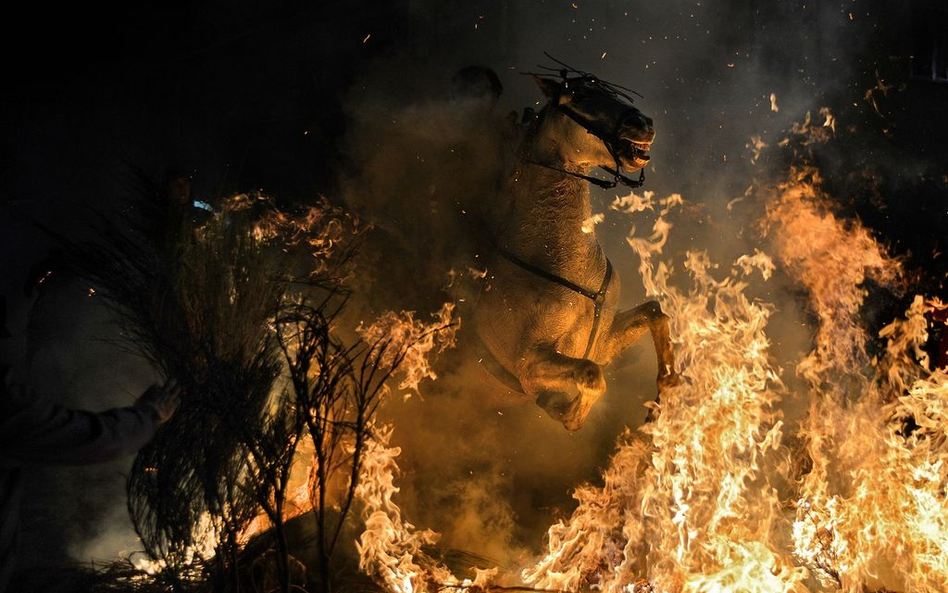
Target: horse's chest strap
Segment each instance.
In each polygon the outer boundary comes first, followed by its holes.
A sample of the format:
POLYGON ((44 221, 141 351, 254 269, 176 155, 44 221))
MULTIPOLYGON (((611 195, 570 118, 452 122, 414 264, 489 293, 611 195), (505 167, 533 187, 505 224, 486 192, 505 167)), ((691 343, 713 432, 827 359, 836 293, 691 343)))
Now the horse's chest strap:
POLYGON ((612 276, 612 266, 610 260, 606 257, 606 268, 603 280, 598 291, 594 292, 527 262, 519 258, 505 249, 498 249, 501 256, 517 266, 545 279, 565 287, 591 300, 594 305, 594 319, 587 345, 582 358, 587 358, 591 352, 599 331, 606 293, 612 276))

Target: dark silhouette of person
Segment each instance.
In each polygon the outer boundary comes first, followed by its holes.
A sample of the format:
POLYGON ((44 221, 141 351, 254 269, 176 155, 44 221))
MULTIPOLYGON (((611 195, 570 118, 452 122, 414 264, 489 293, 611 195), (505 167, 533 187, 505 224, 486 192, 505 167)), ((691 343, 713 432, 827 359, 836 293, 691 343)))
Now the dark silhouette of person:
MULTIPOLYGON (((134 453, 151 439, 159 426, 171 418, 179 403, 179 389, 173 382, 149 387, 131 406, 95 412, 67 408, 37 394, 28 387, 14 383, 9 379, 10 368, 0 360, 0 593, 6 592, 15 567, 17 535, 23 471, 26 467, 46 464, 73 465, 101 463, 134 453)), ((0 294, 0 339, 11 337, 6 325, 6 301, 0 294)))

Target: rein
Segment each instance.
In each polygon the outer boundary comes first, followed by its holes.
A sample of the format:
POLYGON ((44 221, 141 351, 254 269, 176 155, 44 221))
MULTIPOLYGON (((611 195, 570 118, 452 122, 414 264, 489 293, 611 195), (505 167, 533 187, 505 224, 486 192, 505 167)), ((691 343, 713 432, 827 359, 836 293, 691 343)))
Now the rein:
POLYGON ((632 180, 615 170, 605 167, 600 167, 615 177, 612 181, 607 181, 591 176, 573 172, 536 161, 523 158, 522 161, 526 163, 542 167, 587 181, 603 189, 611 189, 616 187, 620 183, 631 188, 640 188, 645 182, 644 169, 640 171, 640 175, 638 180, 632 180))
POLYGON ((593 292, 570 281, 527 262, 519 258, 508 250, 498 247, 498 252, 505 259, 523 269, 554 283, 558 284, 592 301, 594 305, 594 318, 587 345, 582 358, 586 359, 591 352, 598 334, 606 294, 612 275, 612 266, 610 260, 606 257, 606 268, 603 280, 598 291, 593 292))

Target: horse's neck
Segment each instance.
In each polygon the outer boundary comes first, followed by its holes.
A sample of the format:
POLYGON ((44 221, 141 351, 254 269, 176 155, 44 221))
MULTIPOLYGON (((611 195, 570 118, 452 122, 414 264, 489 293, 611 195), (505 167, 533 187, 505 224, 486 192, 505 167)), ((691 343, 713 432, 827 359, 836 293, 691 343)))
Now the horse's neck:
MULTIPOLYGON (((518 162, 513 173, 505 184, 504 195, 509 213, 502 218, 498 236, 501 246, 534 264, 554 273, 565 273, 580 281, 600 276, 598 268, 605 264, 594 233, 582 233, 582 225, 591 215, 589 188, 587 181, 524 160, 518 162)), ((559 168, 566 167, 565 163, 546 160, 545 164, 559 168)))

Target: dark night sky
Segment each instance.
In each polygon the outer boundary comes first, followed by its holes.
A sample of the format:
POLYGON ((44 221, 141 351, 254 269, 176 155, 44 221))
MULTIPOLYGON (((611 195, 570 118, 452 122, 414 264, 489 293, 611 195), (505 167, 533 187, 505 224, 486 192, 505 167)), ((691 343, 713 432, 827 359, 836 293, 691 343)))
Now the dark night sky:
MULTIPOLYGON (((332 190, 335 174, 346 161, 338 149, 347 125, 346 97, 432 87, 436 78, 465 63, 480 62, 496 68, 507 86, 510 109, 534 99, 527 83, 512 72, 533 67, 547 50, 640 89, 660 126, 660 137, 656 165, 705 187, 721 174, 719 158, 729 152, 733 162, 751 134, 771 135, 821 101, 859 102, 878 68, 907 79, 907 56, 915 52, 914 22, 928 2, 907 3, 896 9, 879 2, 679 2, 675 3, 595 2, 486 2, 450 4, 421 0, 384 3, 314 2, 266 3, 134 3, 113 7, 20 7, 4 24, 3 158, 0 173, 0 200, 14 204, 5 208, 4 219, 20 221, 4 231, 4 251, 29 249, 38 236, 22 227, 23 216, 71 226, 86 207, 113 208, 121 200, 131 167, 159 177, 168 166, 194 169, 196 191, 203 195, 260 187, 286 198, 301 199, 332 190), (778 117, 768 113, 767 93, 776 91, 783 109, 778 117), (393 64, 400 75, 395 81, 375 76, 393 64)), ((922 139, 929 125, 941 125, 944 87, 915 93, 897 116, 908 140, 922 139)), ((3 277, 22 275, 18 257, 3 260, 3 277)))
MULTIPOLYGON (((937 42, 942 44, 948 21, 933 1, 895 3, 872 0, 689 0, 657 1, 482 0, 452 3, 430 0, 364 1, 128 3, 108 7, 87 3, 59 6, 37 3, 8 8, 0 26, 4 79, 0 92, 0 293, 9 296, 13 336, 5 357, 21 362, 29 298, 22 292, 27 270, 52 244, 31 222, 37 220, 70 236, 95 236, 89 210, 118 211, 127 199, 132 170, 139 169, 159 179, 169 167, 193 171, 195 194, 205 197, 260 187, 284 200, 305 201, 323 193, 334 199, 338 174, 355 166, 347 160, 347 133, 360 115, 354 108, 380 95, 410 101, 442 94, 451 71, 474 62, 495 68, 505 85, 504 109, 520 109, 539 99, 529 80, 515 72, 536 67, 545 51, 642 93, 641 109, 654 117, 658 133, 648 187, 663 195, 672 191, 718 206, 743 193, 751 166, 747 142, 756 133, 772 144, 807 111, 831 104, 843 126, 854 126, 838 154, 827 156, 827 169, 844 172, 867 168, 879 172, 889 208, 883 213, 861 194, 866 188, 842 174, 837 181, 847 207, 934 274, 943 276, 943 265, 929 257, 941 244, 948 187, 944 138, 948 128, 948 83, 912 78, 912 71, 937 42), (877 72, 892 88, 876 114, 864 94, 877 83, 877 72), (771 112, 769 93, 777 95, 781 111, 771 112)), ((44 350, 24 373, 44 390, 74 404, 101 406, 125 402, 153 379, 137 360, 116 356, 114 348, 100 342, 111 326, 80 286, 64 285, 56 298, 61 307, 44 350)), ((101 498, 120 497, 125 463, 67 475, 73 484, 62 491, 63 473, 39 475, 34 507, 60 510, 33 520, 36 540, 60 552, 95 535, 91 525, 113 511, 101 498), (72 513, 89 517, 60 532, 57 521, 72 513)), ((619 243, 626 229, 603 230, 604 240, 619 243)))

